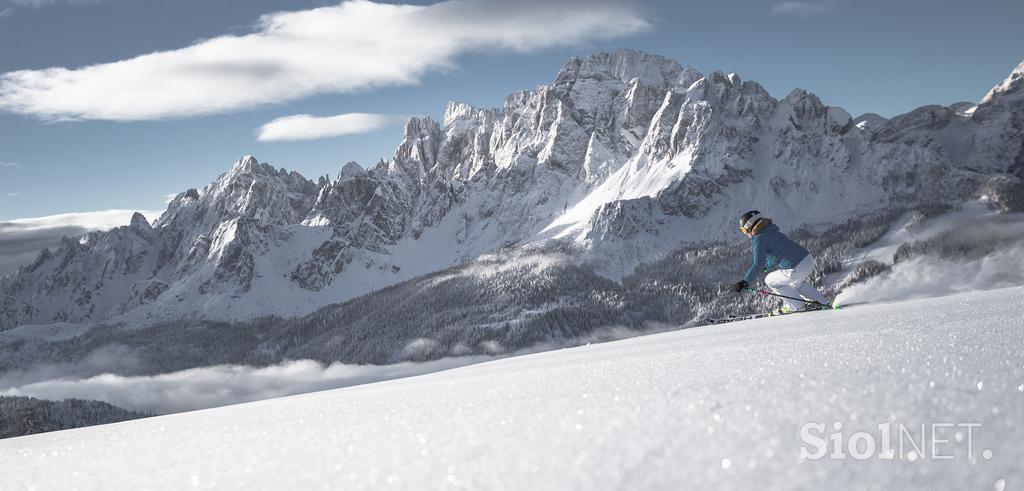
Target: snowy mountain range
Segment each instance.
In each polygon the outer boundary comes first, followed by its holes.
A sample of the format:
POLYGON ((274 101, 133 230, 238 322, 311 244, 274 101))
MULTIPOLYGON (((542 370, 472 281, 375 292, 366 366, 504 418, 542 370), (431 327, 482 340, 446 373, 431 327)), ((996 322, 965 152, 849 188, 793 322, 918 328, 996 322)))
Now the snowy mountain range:
POLYGON ((68 239, 0 281, 0 331, 27 324, 86 323, 110 320, 138 326, 173 319, 245 320, 267 315, 293 317, 500 251, 525 251, 557 245, 604 277, 616 280, 686 244, 706 243, 735 235, 735 215, 756 207, 792 227, 832 223, 902 206, 950 204, 981 197, 1004 210, 1021 210, 1024 169, 1024 62, 979 102, 923 107, 888 120, 876 115, 852 116, 800 88, 777 100, 757 83, 719 72, 705 75, 662 56, 622 50, 567 61, 551 84, 509 95, 500 109, 482 109, 451 101, 441 123, 428 117, 410 119, 394 156, 366 169, 351 161, 335 177, 312 180, 246 156, 208 186, 179 193, 153 224, 137 213, 127 226, 68 239))

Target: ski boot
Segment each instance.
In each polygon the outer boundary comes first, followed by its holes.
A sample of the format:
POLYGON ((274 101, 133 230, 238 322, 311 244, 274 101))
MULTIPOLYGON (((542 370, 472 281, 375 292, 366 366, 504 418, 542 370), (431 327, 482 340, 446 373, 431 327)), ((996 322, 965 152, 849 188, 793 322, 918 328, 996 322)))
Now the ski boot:
POLYGON ((807 303, 800 312, 809 312, 821 310, 825 309, 827 306, 822 305, 817 303, 807 303))
POLYGON ((792 309, 791 311, 787 306, 783 306, 779 308, 774 310, 769 313, 769 316, 778 316, 785 315, 793 313, 792 309))

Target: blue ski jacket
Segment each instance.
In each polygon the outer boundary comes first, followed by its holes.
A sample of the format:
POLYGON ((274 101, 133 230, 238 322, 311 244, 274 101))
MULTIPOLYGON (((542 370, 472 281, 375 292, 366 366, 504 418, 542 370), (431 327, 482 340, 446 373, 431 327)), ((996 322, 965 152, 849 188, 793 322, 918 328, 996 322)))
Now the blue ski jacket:
POLYGON ((751 237, 753 261, 752 265, 747 271, 744 279, 747 283, 752 285, 758 278, 764 268, 790 269, 794 267, 809 254, 805 248, 789 239, 786 235, 782 233, 777 225, 769 224, 761 229, 757 234, 751 237))

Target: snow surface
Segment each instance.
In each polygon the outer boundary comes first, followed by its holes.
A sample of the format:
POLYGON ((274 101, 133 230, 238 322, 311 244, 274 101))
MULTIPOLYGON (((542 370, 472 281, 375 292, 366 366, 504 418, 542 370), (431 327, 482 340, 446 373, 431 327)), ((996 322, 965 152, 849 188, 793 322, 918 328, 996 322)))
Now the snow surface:
POLYGON ((629 489, 831 487, 1015 489, 1024 481, 1024 357, 1024 287, 889 304, 853 305, 845 309, 690 329, 506 359, 416 377, 102 426, 0 440, 0 470, 7 488, 150 489, 212 488, 247 489, 457 488, 516 489, 629 489), (909 451, 891 459, 800 460, 800 427, 812 422, 841 423, 845 435, 864 430, 878 437, 878 423, 904 424, 920 443, 918 427, 935 423, 972 424, 972 459, 968 459, 965 432, 946 428, 939 452, 954 459, 911 458, 909 451))

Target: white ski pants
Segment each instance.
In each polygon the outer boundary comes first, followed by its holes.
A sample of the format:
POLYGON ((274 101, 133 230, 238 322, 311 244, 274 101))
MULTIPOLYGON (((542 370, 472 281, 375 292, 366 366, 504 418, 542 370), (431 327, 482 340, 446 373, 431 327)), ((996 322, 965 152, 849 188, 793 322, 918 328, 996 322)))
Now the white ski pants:
MULTIPOLYGON (((773 290, 776 294, 819 302, 827 305, 827 300, 807 279, 812 271, 814 264, 814 258, 809 254, 791 269, 782 269, 771 272, 765 278, 766 285, 773 290)), ((805 304, 799 301, 784 298, 785 305, 792 311, 800 311, 805 304)))

